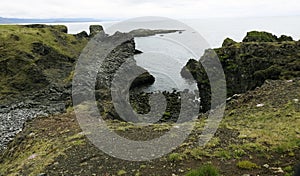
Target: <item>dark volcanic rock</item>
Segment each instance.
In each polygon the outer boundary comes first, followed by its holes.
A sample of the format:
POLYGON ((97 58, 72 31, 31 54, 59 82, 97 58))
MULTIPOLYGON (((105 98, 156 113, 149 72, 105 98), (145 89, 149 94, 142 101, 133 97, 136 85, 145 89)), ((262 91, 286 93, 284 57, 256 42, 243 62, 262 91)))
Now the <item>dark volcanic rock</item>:
POLYGON ((251 31, 252 32, 248 32, 246 36, 243 40, 243 42, 278 42, 293 41, 293 38, 289 36, 283 35, 282 35, 278 38, 277 36, 267 32, 251 31))
POLYGON ((92 25, 89 27, 90 31, 90 37, 94 37, 96 35, 100 33, 104 34, 104 31, 102 26, 100 25, 92 25))
POLYGON ((31 103, 25 102, 21 102, 19 103, 13 104, 8 108, 1 109, 0 116, 0 151, 2 151, 6 146, 15 136, 17 134, 23 129, 26 121, 35 118, 39 116, 48 116, 52 114, 61 113, 65 112, 65 104, 62 102, 57 102, 53 104, 43 104, 45 103, 38 104, 37 102, 31 103))
POLYGON ((295 165, 295 171, 294 176, 300 176, 300 165, 299 163, 296 167, 295 165))
POLYGON ((278 39, 279 42, 288 41, 293 41, 293 38, 289 36, 283 35, 281 35, 278 39))
MULTIPOLYGON (((103 88, 108 89, 111 87, 111 84, 117 72, 122 65, 126 63, 129 65, 132 65, 132 68, 141 69, 143 68, 137 66, 134 59, 134 55, 136 51, 135 46, 134 40, 131 34, 117 32, 113 35, 108 37, 104 36, 101 42, 106 43, 104 44, 109 46, 109 45, 113 47, 111 51, 107 55, 101 65, 98 71, 97 78, 96 88, 99 89, 103 88), (124 42, 117 46, 114 46, 116 41, 125 39, 125 42, 124 42)), ((135 81, 135 85, 141 85, 144 83, 138 83, 139 80, 143 82, 148 83, 153 82, 153 75, 152 77, 149 73, 147 74, 141 75, 141 78, 135 81)), ((126 77, 126 75, 121 75, 124 76, 124 80, 128 81, 126 77)), ((145 73, 147 71, 143 69, 145 73)))
POLYGON ((88 38, 89 35, 88 35, 86 31, 83 31, 79 33, 74 35, 76 38, 88 38))
MULTIPOLYGON (((167 106, 165 111, 163 115, 159 117, 157 117, 161 120, 158 122, 164 122, 171 121, 176 122, 178 119, 180 113, 181 103, 180 96, 180 92, 167 92, 165 91, 161 93, 165 96, 167 102, 167 106)), ((152 109, 157 109, 160 104, 159 103, 155 104, 149 105, 149 99, 150 95, 154 95, 157 93, 145 93, 143 92, 137 93, 134 92, 130 94, 130 100, 131 106, 135 109, 138 114, 147 114, 152 109)))
MULTIPOLYGON (((250 32, 244 40, 250 42, 245 42, 227 45, 227 44, 221 48, 206 50, 205 54, 200 60, 203 62, 211 60, 214 56, 215 52, 220 60, 224 70, 226 78, 227 90, 227 96, 230 97, 235 94, 239 94, 255 88, 262 85, 266 79, 290 79, 300 75, 300 43, 295 41, 281 42, 277 42, 275 36, 269 33, 261 32, 263 33, 254 32, 250 32)), ((202 106, 204 111, 210 110, 210 87, 208 78, 204 69, 199 61, 193 60, 189 60, 186 66, 182 69, 181 73, 184 77, 189 70, 193 76, 197 81, 200 92, 202 106)))
POLYGON ((236 43, 238 43, 233 40, 229 38, 226 38, 223 42, 222 47, 227 47, 232 45, 236 43))
POLYGON ((148 85, 150 85, 154 83, 155 82, 155 78, 150 74, 147 72, 142 74, 134 80, 131 85, 131 89, 137 87, 148 85))
POLYGON ((99 100, 100 109, 104 111, 103 118, 112 118, 114 119, 119 118, 112 105, 110 91, 113 81, 116 77, 121 76, 118 83, 116 83, 118 87, 120 86, 126 89, 126 85, 132 82, 132 84, 127 88, 133 88, 146 85, 152 84, 155 80, 153 76, 149 74, 146 70, 136 65, 136 63, 134 59, 134 55, 136 51, 133 37, 131 34, 116 32, 114 35, 103 38, 101 42, 105 42, 105 45, 109 45, 113 46, 112 50, 106 57, 103 62, 98 71, 97 77, 96 90, 96 96, 99 100), (114 46, 115 42, 121 40, 125 40, 126 41, 120 44, 122 45, 114 46), (118 73, 123 70, 126 71, 123 73, 118 73))
POLYGON ((135 49, 134 55, 135 54, 142 54, 143 52, 139 50, 135 49))
POLYGON ((32 28, 47 28, 48 26, 44 24, 31 24, 29 25, 25 25, 25 27, 32 28))
POLYGON ((135 45, 133 35, 126 33, 117 32, 113 36, 99 35, 90 40, 95 43, 88 45, 88 51, 95 51, 92 55, 86 54, 88 55, 83 54, 81 60, 83 63, 78 64, 83 66, 82 69, 85 70, 78 78, 83 85, 87 85, 86 87, 78 86, 78 91, 76 88, 73 92, 76 98, 75 104, 78 104, 84 101, 88 101, 87 97, 91 97, 91 93, 96 87, 96 98, 99 102, 99 108, 103 114, 103 118, 110 118, 115 119, 119 117, 114 110, 110 91, 112 86, 118 84, 117 87, 126 88, 141 86, 153 83, 155 78, 149 74, 146 70, 136 65, 134 58, 134 54, 136 53, 135 45), (97 74, 95 87, 92 82, 86 77, 85 72, 91 72, 88 74, 97 74), (94 55, 101 59, 101 65, 93 64, 94 55), (118 77, 119 79, 113 85, 113 81, 118 77), (128 84, 133 82, 133 85, 128 84), (96 69, 98 72, 94 72, 96 69))
POLYGON ((276 42, 278 40, 277 36, 276 36, 272 34, 267 32, 251 31, 252 32, 248 32, 246 36, 243 40, 243 42, 276 42))
POLYGON ((46 45, 43 44, 39 42, 34 42, 36 43, 32 43, 33 50, 31 51, 34 53, 36 53, 42 56, 45 56, 50 53, 51 48, 46 45))

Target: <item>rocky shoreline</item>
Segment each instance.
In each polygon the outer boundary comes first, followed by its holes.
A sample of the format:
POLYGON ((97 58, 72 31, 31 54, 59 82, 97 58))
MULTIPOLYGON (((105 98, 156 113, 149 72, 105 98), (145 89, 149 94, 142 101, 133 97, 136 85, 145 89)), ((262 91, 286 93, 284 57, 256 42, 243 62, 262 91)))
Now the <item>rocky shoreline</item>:
POLYGON ((66 112, 65 105, 64 103, 58 103, 47 105, 37 105, 37 102, 32 103, 28 103, 20 102, 21 103, 14 104, 7 108, 1 108, 0 117, 1 121, 0 122, 0 151, 5 150, 7 145, 13 140, 16 135, 24 129, 25 122, 26 122, 33 119, 37 117, 47 117, 51 115, 58 114, 66 112))
MULTIPOLYGON (((0 114, 0 151, 6 148, 7 144, 23 129, 26 121, 31 120, 37 117, 63 113, 72 105, 71 95, 72 87, 71 83, 74 72, 73 71, 77 60, 82 50, 88 42, 97 35, 103 37, 107 42, 116 38, 131 34, 132 38, 121 46, 115 49, 113 53, 109 56, 104 67, 98 77, 98 88, 96 91, 96 97, 109 97, 108 86, 111 79, 105 84, 103 81, 110 77, 115 70, 128 58, 133 58, 133 55, 141 53, 141 51, 136 50, 133 37, 141 37, 149 36, 161 33, 168 33, 177 32, 177 30, 147 30, 141 29, 133 31, 128 34, 118 32, 112 36, 108 36, 100 25, 90 25, 90 36, 84 31, 74 35, 67 34, 68 29, 64 26, 52 26, 36 24, 35 25, 1 26, 0 31, 2 30, 2 41, 0 50, 2 58, 0 61, 1 79, 7 82, 1 82, 1 87, 0 92, 1 96, 0 103, 1 107, 0 114), (11 47, 11 43, 16 43, 19 47, 11 47), (30 41, 32 36, 39 42, 30 41), (14 68, 19 66, 21 70, 14 68)), ((156 79, 145 70, 146 72, 133 81, 131 88, 152 84, 156 79)))

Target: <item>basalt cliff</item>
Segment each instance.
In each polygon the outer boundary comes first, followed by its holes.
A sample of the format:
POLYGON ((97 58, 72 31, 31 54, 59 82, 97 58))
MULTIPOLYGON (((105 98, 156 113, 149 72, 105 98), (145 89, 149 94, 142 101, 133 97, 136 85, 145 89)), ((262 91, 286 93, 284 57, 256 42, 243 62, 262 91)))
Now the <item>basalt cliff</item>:
MULTIPOLYGON (((200 91, 200 95, 202 99, 202 113, 210 109, 210 105, 211 89, 209 80, 204 67, 203 68, 203 63, 209 64, 212 58, 219 58, 225 74, 227 87, 227 97, 232 97, 233 95, 247 92, 261 86, 268 79, 274 80, 283 79, 289 80, 300 76, 300 41, 295 41, 290 37, 284 35, 278 37, 270 33, 264 32, 253 31, 248 33, 242 42, 236 42, 229 38, 225 39, 221 48, 211 49, 206 50, 203 56, 198 61, 191 58, 181 72, 181 73, 184 78, 188 70, 197 82, 200 91)), ((211 68, 206 68, 213 70, 212 66, 211 68)))

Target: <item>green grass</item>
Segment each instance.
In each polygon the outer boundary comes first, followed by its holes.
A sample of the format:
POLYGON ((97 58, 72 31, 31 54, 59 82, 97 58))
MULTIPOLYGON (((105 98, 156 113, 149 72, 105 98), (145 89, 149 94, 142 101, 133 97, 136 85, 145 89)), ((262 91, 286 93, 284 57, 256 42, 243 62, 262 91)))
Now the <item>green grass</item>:
POLYGON ((254 143, 244 144, 244 148, 255 151, 266 151, 264 144, 268 144, 271 150, 281 153, 291 151, 298 148, 300 143, 300 140, 297 136, 297 131, 299 131, 300 117, 300 112, 296 110, 296 106, 290 102, 280 107, 282 108, 275 109, 266 105, 262 111, 254 108, 250 109, 242 108, 232 115, 226 118, 223 123, 231 128, 240 131, 240 137, 245 137, 251 139, 256 139, 254 143))
POLYGON ((9 175, 14 175, 20 171, 24 168, 29 168, 28 170, 32 175, 36 175, 42 172, 46 166, 53 162, 55 158, 59 156, 64 154, 64 151, 68 149, 68 147, 76 146, 85 144, 84 140, 82 135, 75 135, 67 138, 63 140, 57 138, 51 139, 27 139, 27 146, 21 146, 17 150, 23 151, 16 156, 10 156, 13 158, 8 158, 8 160, 3 162, 0 169, 0 173, 9 173, 9 175), (11 168, 8 170, 6 169, 11 168))
POLYGON ((47 77, 48 79, 65 80, 65 82, 70 82, 73 75, 68 73, 61 73, 62 75, 57 76, 61 68, 52 69, 44 69, 43 66, 48 67, 49 62, 50 64, 57 63, 57 65, 72 65, 68 61, 56 60, 58 56, 74 59, 78 57, 81 52, 86 45, 88 41, 87 39, 78 40, 75 36, 63 32, 66 28, 65 26, 57 25, 49 26, 45 26, 42 28, 36 28, 19 25, 0 25, 0 51, 1 55, 0 62, 4 69, 0 74, 0 95, 15 94, 19 93, 23 87, 28 90, 39 90, 47 85, 47 81, 41 81, 42 78, 47 77), (49 48, 53 56, 42 56, 33 51, 33 43, 38 43, 49 48), (46 61, 51 59, 55 61, 46 61), (61 76, 65 74, 67 76, 61 76))
POLYGON ((192 170, 185 175, 186 176, 218 176, 220 175, 218 169, 213 166, 214 165, 208 164, 206 164, 204 165, 199 168, 195 170, 192 170))
POLYGON ((285 173, 285 175, 283 176, 293 176, 294 174, 294 170, 292 166, 287 166, 283 168, 283 169, 285 173))
POLYGON ((117 174, 119 176, 127 174, 128 173, 124 170, 119 170, 117 174))
POLYGON ((61 54, 66 55, 70 57, 74 57, 79 51, 81 51, 86 44, 87 41, 79 42, 77 40, 74 36, 61 32, 61 30, 66 26, 57 25, 53 26, 49 26, 45 28, 30 28, 19 25, 0 25, 0 40, 1 38, 0 46, 5 44, 5 51, 12 52, 19 51, 23 51, 27 53, 31 53, 32 49, 31 44, 35 42, 40 42, 48 46, 52 47, 61 54), (16 36, 20 39, 16 41, 12 36, 16 36), (72 45, 72 48, 69 46, 72 45))
POLYGON ((61 123, 57 123, 56 119, 50 118, 37 118, 34 124, 32 122, 28 122, 28 126, 24 129, 25 133, 19 134, 12 143, 13 147, 11 151, 7 151, 3 153, 3 157, 0 164, 0 175, 20 175, 20 173, 24 173, 21 175, 37 175, 43 172, 48 165, 53 163, 55 159, 59 156, 65 156, 65 152, 69 149, 73 147, 81 146, 86 144, 85 137, 79 130, 74 122, 70 122, 70 116, 66 114, 61 120, 61 123))
POLYGON ((250 170, 260 168, 258 165, 250 161, 246 160, 242 161, 240 161, 237 163, 237 167, 241 169, 250 170))
POLYGON ((178 153, 171 153, 168 157, 168 161, 169 161, 173 162, 180 161, 184 160, 186 157, 186 155, 178 153))
POLYGON ((220 150, 216 150, 214 153, 214 157, 215 156, 223 160, 228 160, 232 158, 231 153, 229 150, 223 149, 218 149, 220 150))
POLYGON ((210 155, 208 151, 207 151, 202 147, 198 147, 194 148, 188 149, 184 152, 187 153, 195 159, 199 159, 199 160, 203 158, 201 157, 209 157, 210 155))

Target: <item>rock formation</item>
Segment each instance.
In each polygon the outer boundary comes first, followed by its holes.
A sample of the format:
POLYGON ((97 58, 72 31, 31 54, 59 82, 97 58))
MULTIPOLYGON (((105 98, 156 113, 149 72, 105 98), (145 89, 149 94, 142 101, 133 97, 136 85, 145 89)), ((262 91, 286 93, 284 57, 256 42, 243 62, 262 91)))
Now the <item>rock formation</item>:
MULTIPOLYGON (((99 74, 97 86, 99 88, 96 92, 106 92, 101 95, 97 94, 97 97, 109 97, 110 93, 108 90, 113 74, 124 61, 128 58, 132 58, 136 51, 132 34, 125 34, 117 32, 114 36, 109 36, 104 33, 102 26, 96 25, 90 26, 90 36, 84 31, 75 35, 67 34, 67 27, 58 25, 52 26, 37 24, 33 25, 12 25, 0 27, 0 52, 1 56, 0 65, 0 102, 1 106, 0 119, 0 148, 3 148, 18 132, 22 130, 25 122, 37 116, 46 116, 52 114, 65 112, 68 107, 72 106, 71 94, 72 84, 72 80, 77 59, 88 42, 96 35, 104 38, 106 42, 112 41, 116 38, 127 35, 132 36, 131 40, 127 41, 113 51, 107 58, 102 68, 101 74, 99 74), (100 89, 100 87, 106 87, 105 91, 100 89)), ((133 83, 132 87, 154 83, 154 77, 145 70, 145 73, 136 79, 133 83)), ((110 118, 116 118, 115 116, 110 118)))
POLYGON ((206 50, 202 58, 198 61, 192 59, 191 58, 181 72, 184 77, 189 70, 197 82, 202 100, 203 112, 210 109, 210 87, 208 78, 204 69, 201 63, 207 62, 217 55, 219 58, 225 72, 227 88, 227 93, 228 97, 251 90, 263 84, 266 79, 290 79, 300 75, 300 56, 299 58, 300 45, 300 41, 290 41, 292 37, 285 37, 283 36, 278 39, 278 37, 270 33, 253 31, 254 32, 248 32, 242 43, 237 43, 230 39, 226 39, 221 48, 206 50))

